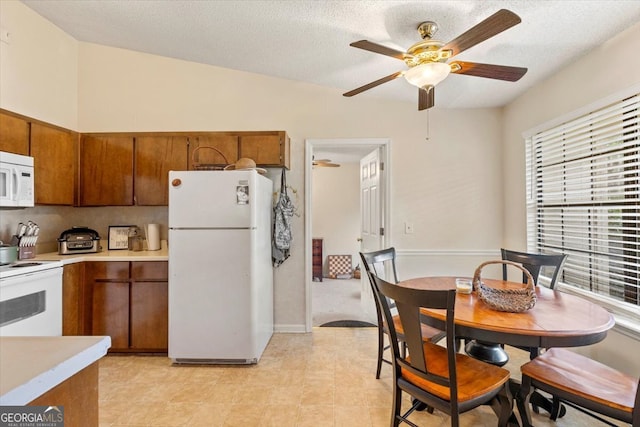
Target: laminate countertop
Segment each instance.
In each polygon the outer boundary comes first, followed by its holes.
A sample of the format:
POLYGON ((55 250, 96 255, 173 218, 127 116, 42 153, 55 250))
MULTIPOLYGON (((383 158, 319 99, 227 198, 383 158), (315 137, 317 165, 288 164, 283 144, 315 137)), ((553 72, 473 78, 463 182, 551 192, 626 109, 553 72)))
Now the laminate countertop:
POLYGON ((60 255, 56 252, 39 254, 34 258, 28 261, 60 261, 65 265, 80 262, 103 261, 168 261, 168 250, 165 245, 162 249, 153 251, 108 250, 95 253, 70 254, 66 255, 60 255))
POLYGON ((0 337, 0 405, 25 405, 74 375, 106 355, 108 349, 111 345, 111 338, 107 336, 60 336, 56 337, 0 337))

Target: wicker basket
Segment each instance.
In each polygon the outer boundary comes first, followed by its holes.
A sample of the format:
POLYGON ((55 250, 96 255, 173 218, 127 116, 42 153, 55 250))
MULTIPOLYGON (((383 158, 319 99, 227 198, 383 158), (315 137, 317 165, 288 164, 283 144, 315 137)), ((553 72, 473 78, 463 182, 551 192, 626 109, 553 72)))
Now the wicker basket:
POLYGON ((522 312, 530 309, 535 306, 536 301, 535 282, 529 271, 524 268, 520 264, 504 260, 483 262, 475 271, 473 278, 473 285, 475 290, 477 290, 478 297, 491 308, 498 311, 509 312, 522 312), (504 264, 514 266, 523 272, 527 278, 527 283, 524 287, 520 288, 499 289, 490 287, 482 283, 480 276, 482 268, 490 264, 504 264))
POLYGON ((223 170, 229 163, 225 155, 219 150, 213 147, 207 146, 201 146, 194 149, 192 155, 192 164, 194 170, 223 170), (202 149, 206 149, 213 150, 217 153, 224 159, 224 165, 216 164, 212 164, 200 163, 199 160, 198 151, 202 149))

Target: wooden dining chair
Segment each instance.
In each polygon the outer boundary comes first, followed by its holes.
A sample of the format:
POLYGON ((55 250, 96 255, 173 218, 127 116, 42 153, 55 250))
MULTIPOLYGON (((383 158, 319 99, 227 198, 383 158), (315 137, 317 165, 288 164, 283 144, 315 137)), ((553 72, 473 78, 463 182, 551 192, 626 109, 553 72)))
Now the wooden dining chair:
MULTIPOLYGON (((556 284, 568 255, 563 254, 555 255, 520 252, 501 248, 501 255, 503 260, 511 261, 521 264, 532 276, 536 285, 539 284, 539 277, 541 272, 544 267, 552 268, 551 279, 548 287, 553 289, 556 284)), ((504 350, 504 345, 474 340, 466 343, 465 350, 468 354, 481 360, 501 366, 507 363, 509 359, 508 355, 504 350)), ((517 347, 523 350, 530 352, 530 358, 534 358, 538 355, 540 350, 536 348, 517 347)), ((508 280, 507 269, 507 265, 503 263, 502 270, 502 280, 508 280)), ((522 273, 522 282, 526 284, 527 280, 526 273, 522 273)))
MULTIPOLYGON (((548 288, 554 289, 565 262, 567 258, 566 254, 551 255, 549 254, 539 254, 520 252, 501 248, 502 259, 519 263, 532 275, 537 286, 539 283, 538 279, 542 268, 547 267, 553 268, 553 271, 548 288)), ((503 280, 507 280, 507 266, 504 264, 502 268, 503 280)), ((523 274, 522 282, 526 284, 527 276, 523 274)))
POLYGON ((477 360, 456 351, 454 321, 456 292, 455 288, 446 290, 420 290, 401 287, 379 278, 369 271, 369 275, 374 286, 375 299, 388 324, 391 344, 392 364, 394 370, 391 426, 398 426, 402 421, 415 426, 408 418, 418 406, 425 405, 450 415, 451 426, 459 427, 459 414, 469 411, 485 404, 489 404, 498 416, 498 426, 506 426, 512 413, 513 403, 509 387, 510 372, 505 369, 477 360), (420 308, 432 308, 445 310, 446 316, 445 323, 446 347, 424 339, 420 312, 420 308), (408 356, 402 356, 399 349, 398 336, 388 300, 394 300, 404 329, 404 338, 408 348, 408 356), (401 407, 403 391, 414 398, 412 405, 404 414, 401 407))
POLYGON ((602 415, 631 424, 634 427, 640 427, 640 379, 629 376, 601 363, 571 351, 559 348, 552 348, 521 367, 522 385, 517 397, 517 403, 524 427, 531 427, 530 399, 535 389, 550 393, 553 397, 551 419, 555 421, 559 415, 561 403, 568 404, 608 424, 614 425, 596 415, 602 415))
MULTIPOLYGON (((398 277, 395 260, 397 255, 394 247, 366 253, 360 253, 361 258, 366 272, 371 272, 379 277, 387 277, 394 283, 398 283, 398 277)), ((382 363, 392 364, 390 360, 384 358, 384 352, 391 347, 385 344, 384 336, 388 335, 389 331, 384 316, 376 303, 376 310, 378 330, 378 353, 376 375, 376 379, 380 378, 382 363)), ((427 325, 423 323, 423 335, 427 340, 436 342, 440 340, 445 336, 445 332, 427 325)), ((393 317, 395 329, 401 346, 401 351, 405 352, 405 347, 403 329, 397 315, 393 317)), ((374 284, 370 281, 372 292, 375 294, 374 284)), ((390 308, 395 306, 393 302, 389 300, 390 308)))

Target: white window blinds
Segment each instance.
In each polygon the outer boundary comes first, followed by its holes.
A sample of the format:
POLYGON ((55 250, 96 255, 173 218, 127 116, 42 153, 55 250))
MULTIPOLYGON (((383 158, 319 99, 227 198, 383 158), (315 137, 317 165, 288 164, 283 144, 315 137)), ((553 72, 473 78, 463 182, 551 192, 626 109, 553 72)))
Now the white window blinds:
POLYGON ((526 139, 528 235, 529 250, 544 253, 564 253, 568 255, 560 280, 567 284, 637 306, 640 300, 640 93, 534 135, 526 139))

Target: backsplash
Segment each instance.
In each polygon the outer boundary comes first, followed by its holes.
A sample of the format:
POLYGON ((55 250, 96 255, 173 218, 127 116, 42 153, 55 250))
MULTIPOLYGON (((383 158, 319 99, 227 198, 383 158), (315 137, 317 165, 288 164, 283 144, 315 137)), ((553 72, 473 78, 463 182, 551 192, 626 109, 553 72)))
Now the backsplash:
POLYGON ((74 226, 85 226, 95 230, 100 234, 102 250, 107 250, 108 244, 108 226, 113 225, 137 225, 141 227, 148 223, 160 223, 160 238, 166 240, 168 236, 168 207, 81 207, 83 208, 60 206, 37 206, 32 208, 16 209, 0 209, 0 240, 6 243, 10 243, 12 235, 16 233, 17 223, 22 222, 33 221, 39 225, 40 231, 36 252, 37 254, 58 251, 57 240, 63 231, 74 226))

